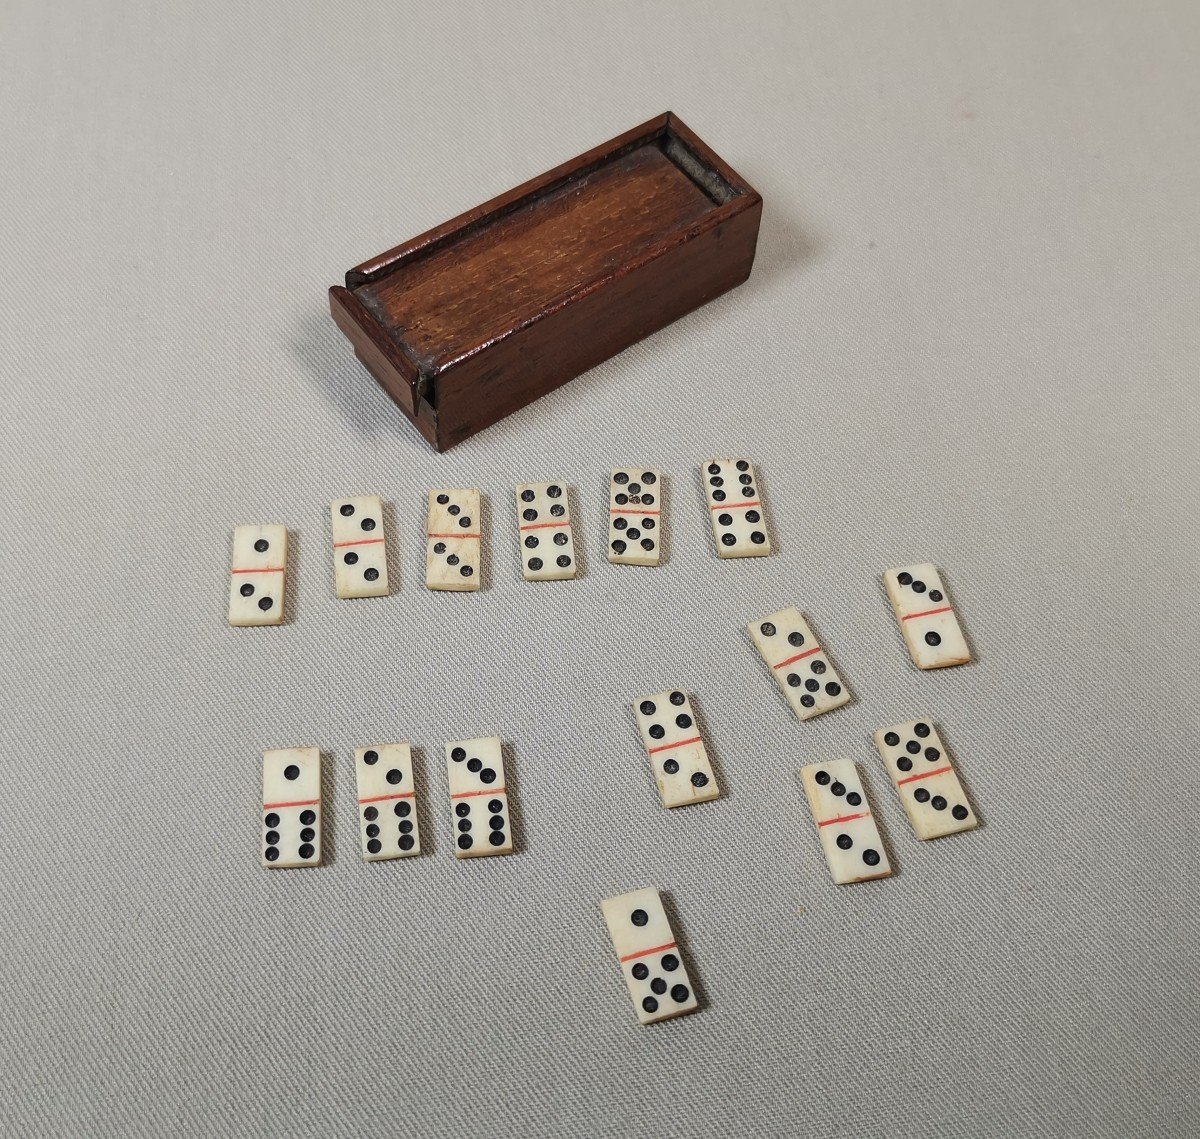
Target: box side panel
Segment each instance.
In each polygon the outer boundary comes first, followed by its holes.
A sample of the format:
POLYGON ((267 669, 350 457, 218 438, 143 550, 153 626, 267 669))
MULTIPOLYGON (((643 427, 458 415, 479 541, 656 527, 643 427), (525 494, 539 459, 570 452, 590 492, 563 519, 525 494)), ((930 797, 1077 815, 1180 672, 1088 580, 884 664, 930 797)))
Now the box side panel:
POLYGON ((743 209, 711 228, 701 230, 680 245, 440 372, 436 381, 437 447, 444 451, 747 279, 753 262, 761 213, 761 200, 754 194, 743 209))

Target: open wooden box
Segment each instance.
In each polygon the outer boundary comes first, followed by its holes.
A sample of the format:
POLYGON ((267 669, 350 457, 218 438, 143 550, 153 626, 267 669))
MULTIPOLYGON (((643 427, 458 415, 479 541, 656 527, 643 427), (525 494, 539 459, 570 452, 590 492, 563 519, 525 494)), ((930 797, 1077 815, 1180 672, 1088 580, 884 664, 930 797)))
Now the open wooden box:
POLYGON ((331 314, 362 362, 436 449, 443 451, 745 280, 753 263, 762 205, 760 196, 674 115, 668 112, 432 230, 347 271, 344 286, 330 288, 331 314))

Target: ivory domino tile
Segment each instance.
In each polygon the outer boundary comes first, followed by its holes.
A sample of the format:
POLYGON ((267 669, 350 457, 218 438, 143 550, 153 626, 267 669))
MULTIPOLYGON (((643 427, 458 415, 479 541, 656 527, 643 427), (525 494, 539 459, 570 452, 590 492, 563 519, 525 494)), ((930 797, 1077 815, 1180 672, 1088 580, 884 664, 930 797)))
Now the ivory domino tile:
POLYGON ((331 526, 334 556, 336 596, 340 599, 362 598, 388 595, 389 590, 382 504, 379 497, 367 495, 341 499, 331 504, 331 526))
POLYGON ((970 662, 970 651, 937 569, 931 564, 926 563, 886 571, 883 576, 887 593, 914 664, 924 670, 955 666, 970 662))
POLYGON ((516 488, 522 573, 526 581, 574 579, 578 573, 566 488, 562 483, 548 482, 522 485, 516 488))
POLYGON ((796 717, 803 721, 844 705, 852 699, 851 694, 829 660, 802 614, 795 607, 788 607, 748 625, 750 636, 796 717))
POLYGON ((319 748, 311 747, 267 750, 263 754, 263 865, 269 868, 293 868, 319 865, 321 857, 321 781, 319 748))
POLYGON ((636 721, 653 770, 663 806, 669 808, 716 799, 720 792, 688 698, 681 690, 666 690, 640 700, 634 705, 636 721))
POLYGON ((643 888, 601 901, 601 908, 639 1023, 648 1024, 689 1014, 697 1010, 698 1002, 658 891, 653 888, 643 888))
POLYGON ((704 471, 707 498, 718 556, 722 558, 756 557, 769 555, 772 551, 763 516, 763 508, 752 465, 745 459, 716 459, 705 464, 704 471))
POLYGON ((245 525, 234 527, 228 619, 230 625, 236 627, 279 625, 283 618, 287 544, 287 529, 280 525, 245 525))
POLYGON ((406 742, 355 749, 360 827, 364 861, 378 861, 419 855, 420 845, 410 744, 406 742))
POLYGON ((801 769, 801 778, 827 863, 835 883, 844 884, 886 877, 892 874, 888 858, 853 761, 848 758, 806 766, 801 769))
POLYGON ((430 491, 428 498, 426 569, 426 587, 432 590, 463 592, 479 591, 480 585, 481 529, 479 489, 446 489, 430 491))
POLYGON ((446 745, 447 769, 455 836, 455 853, 458 859, 509 854, 513 851, 511 822, 500 739, 495 736, 451 742, 446 745))
POLYGON ((615 564, 655 566, 660 565, 662 534, 662 483, 659 471, 640 468, 626 468, 612 470, 610 485, 608 560, 615 564))
POLYGON ((952 764, 947 750, 931 720, 921 719, 898 724, 874 732, 874 741, 886 769, 893 782, 917 838, 922 840, 933 839, 975 828, 978 824, 952 764))

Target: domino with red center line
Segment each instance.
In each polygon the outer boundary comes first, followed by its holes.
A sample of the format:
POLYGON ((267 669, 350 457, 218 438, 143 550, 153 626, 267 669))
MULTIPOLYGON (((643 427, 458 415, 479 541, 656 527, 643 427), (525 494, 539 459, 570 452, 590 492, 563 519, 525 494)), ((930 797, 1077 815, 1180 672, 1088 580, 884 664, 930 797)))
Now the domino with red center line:
POLYGON ((662 509, 662 480, 659 471, 640 468, 613 469, 611 474, 609 515, 608 560, 615 564, 658 566, 661 557, 662 509))
POLYGON ((887 593, 914 664, 924 670, 956 666, 971 661, 970 651, 937 569, 928 563, 887 570, 883 576, 887 593))
POLYGON ((429 492, 427 522, 426 585, 429 590, 461 592, 474 592, 480 589, 481 527, 480 509, 481 499, 479 489, 436 489, 429 492))
POLYGON ((789 607, 747 625, 750 636, 796 717, 803 721, 844 705, 853 698, 816 639, 810 627, 798 609, 789 607))
POLYGON ((319 748, 311 747, 266 750, 263 754, 263 865, 268 868, 293 868, 319 865, 321 857, 321 781, 319 748))
POLYGON ((331 506, 331 523, 335 571, 335 595, 340 599, 385 596, 389 591, 382 505, 379 496, 358 496, 335 501, 331 506))
POLYGON ((516 488, 522 573, 526 581, 573 579, 577 576, 577 566, 566 489, 563 483, 549 482, 522 485, 516 488))
POLYGON ((230 625, 236 627, 279 625, 283 619, 287 545, 287 530, 282 525, 244 525, 234 527, 228 619, 230 625))
POLYGON ((450 742, 446 746, 447 769, 455 837, 455 854, 459 859, 509 854, 514 851, 501 741, 497 736, 450 742))
POLYGON ((827 863, 836 884, 845 884, 887 877, 892 873, 888 858, 853 760, 843 759, 807 766, 801 769, 801 778, 827 863))
POLYGON ((410 744, 405 742, 355 749, 360 826, 364 861, 378 861, 419 855, 420 845, 410 744))
POLYGON ((716 799, 720 792, 688 697, 680 690, 666 690, 636 702, 634 706, 636 720, 655 778, 663 806, 669 808, 716 799))
POLYGON ((917 838, 922 840, 933 839, 975 828, 978 823, 951 762, 948 752, 931 720, 927 718, 898 724, 874 732, 874 741, 885 767, 895 786, 917 838))
POLYGON ((720 558, 736 558, 766 556, 772 552, 764 520, 763 508, 753 467, 747 459, 719 459, 709 461, 704 468, 705 485, 717 552, 720 558))
POLYGON ((700 1007, 658 892, 655 888, 644 888, 600 901, 601 908, 639 1023, 648 1024, 692 1013, 700 1007))

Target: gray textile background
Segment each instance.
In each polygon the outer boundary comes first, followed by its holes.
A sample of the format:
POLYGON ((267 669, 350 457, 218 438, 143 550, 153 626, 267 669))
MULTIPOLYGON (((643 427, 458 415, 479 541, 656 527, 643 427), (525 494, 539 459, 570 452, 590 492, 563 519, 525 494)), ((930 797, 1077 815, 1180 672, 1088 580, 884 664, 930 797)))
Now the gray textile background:
POLYGON ((0 23, 0 374, 4 378, 3 720, 0 1126, 9 1135, 1178 1135, 1197 1130, 1197 521, 1200 7, 1192 3, 805 0, 730 4, 96 3, 4 3, 0 23), (745 286, 442 458, 431 453, 358 365, 326 314, 325 290, 347 267, 669 107, 678 112, 765 195, 757 269, 745 286), (637 1027, 596 908, 598 898, 645 883, 668 890, 707 1007, 687 1021, 637 1027), (939 720, 986 826, 941 844, 916 843, 868 740, 872 728, 920 713, 939 720), (494 732, 509 744, 524 849, 518 857, 461 865, 451 858, 440 746, 449 737, 494 732), (804 761, 857 757, 900 873, 881 885, 831 886, 794 775, 804 761), (268 874, 258 867, 260 749, 318 743, 326 754, 328 866, 268 874), (426 858, 365 867, 358 858, 351 748, 397 737, 422 746, 426 858), (627 702, 668 683, 694 691, 728 797, 670 814, 658 806, 627 702), (791 722, 740 630, 746 620, 793 601, 810 613, 859 699, 808 726, 791 722), (943 567, 979 656, 973 667, 921 675, 909 666, 877 579, 881 568, 926 557, 943 567), (434 596, 421 588, 423 493, 437 485, 480 485, 490 497, 490 568, 479 596, 434 596), (654 463, 669 472, 669 563, 655 572, 608 566, 603 557, 605 475, 613 460, 654 463), (287 626, 235 632, 223 622, 230 527, 249 520, 286 522, 293 542, 287 626), (576 584, 525 585, 517 577, 511 486, 537 476, 569 480, 587 565, 576 584), (727 565, 713 557, 695 470, 711 452, 757 459, 779 554, 727 565), (390 501, 394 597, 335 602, 325 516, 331 497, 365 490, 390 501))

